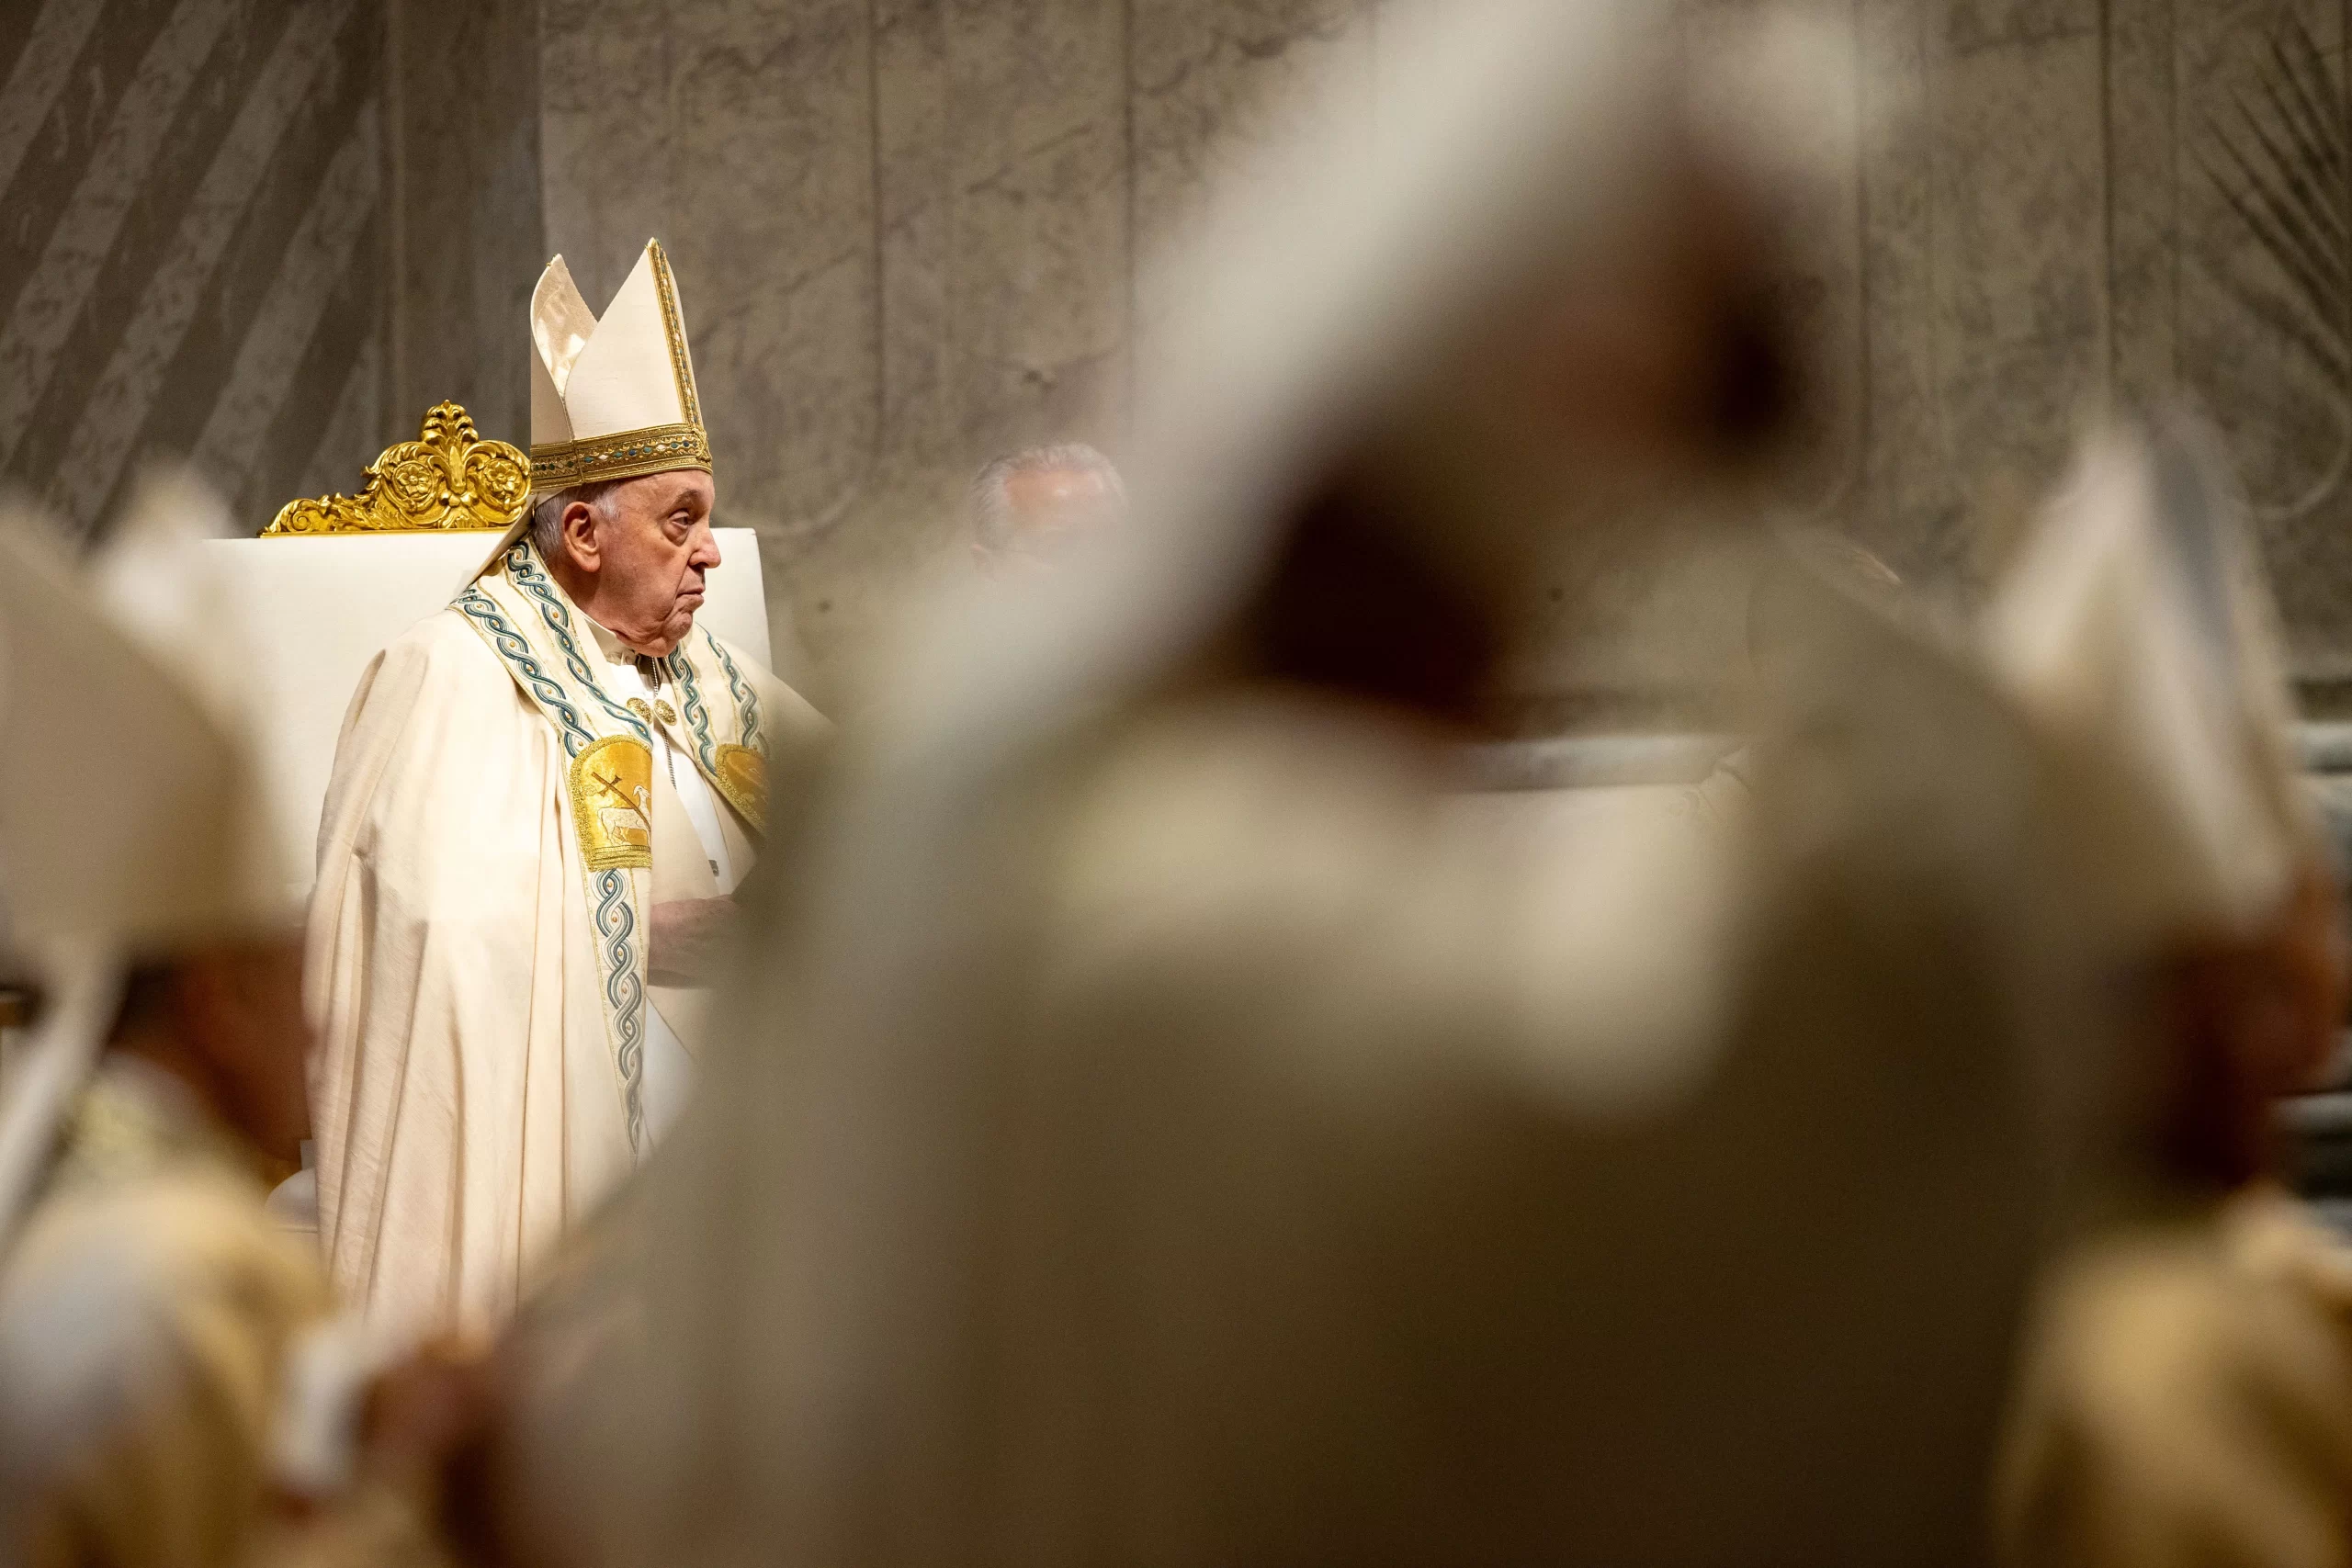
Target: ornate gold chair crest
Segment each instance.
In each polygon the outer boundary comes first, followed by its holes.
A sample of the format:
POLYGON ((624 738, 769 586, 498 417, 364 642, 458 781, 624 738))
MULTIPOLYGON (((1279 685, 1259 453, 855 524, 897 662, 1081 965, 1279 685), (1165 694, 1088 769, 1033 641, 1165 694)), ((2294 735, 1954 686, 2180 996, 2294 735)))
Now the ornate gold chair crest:
POLYGON ((481 438, 469 413, 455 402, 443 401, 426 412, 418 438, 388 446, 366 471, 364 485, 356 495, 297 500, 282 507, 261 536, 503 530, 514 522, 527 506, 532 479, 528 455, 508 443, 481 438))

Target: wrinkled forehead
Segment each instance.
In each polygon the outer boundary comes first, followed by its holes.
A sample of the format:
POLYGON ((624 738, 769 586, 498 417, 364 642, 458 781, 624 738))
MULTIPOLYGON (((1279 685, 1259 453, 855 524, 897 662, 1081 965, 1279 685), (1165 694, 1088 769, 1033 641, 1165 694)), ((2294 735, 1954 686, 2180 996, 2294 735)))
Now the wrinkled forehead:
POLYGON ((613 493, 623 515, 663 516, 682 509, 699 513, 708 513, 715 500, 715 485, 711 474, 698 468, 683 468, 636 477, 621 483, 613 493))

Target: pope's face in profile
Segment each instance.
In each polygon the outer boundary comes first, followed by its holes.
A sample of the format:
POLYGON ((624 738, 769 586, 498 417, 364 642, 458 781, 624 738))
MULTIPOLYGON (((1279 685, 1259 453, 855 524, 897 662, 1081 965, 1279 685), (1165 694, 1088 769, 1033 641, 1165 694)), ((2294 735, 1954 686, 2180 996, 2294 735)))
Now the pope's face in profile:
POLYGON ((698 469, 682 469, 631 479, 617 485, 593 506, 577 503, 564 516, 565 552, 570 558, 566 586, 584 611, 632 649, 660 658, 685 639, 707 594, 707 574, 722 561, 710 525, 716 490, 710 475, 698 469))

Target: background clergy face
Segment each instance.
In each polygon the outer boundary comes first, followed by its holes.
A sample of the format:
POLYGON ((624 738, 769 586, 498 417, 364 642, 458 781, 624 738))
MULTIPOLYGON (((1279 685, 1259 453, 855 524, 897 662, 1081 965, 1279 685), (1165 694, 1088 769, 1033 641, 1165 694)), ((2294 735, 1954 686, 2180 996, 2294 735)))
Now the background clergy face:
POLYGON ((991 460, 976 477, 967 498, 975 558, 982 573, 992 576, 1050 564, 1084 540, 1125 520, 1125 489, 1108 460, 1091 447, 1073 443, 1029 447, 991 460))
POLYGON ((1115 520, 1116 499, 1102 475, 1082 469, 1059 468, 1018 472, 1005 479, 1003 489, 1013 524, 1007 539, 994 549, 983 543, 978 548, 984 570, 1005 570, 1023 563, 1045 563, 1064 551, 1074 541, 1115 520))
POLYGON ((589 502, 573 500, 562 513, 560 558, 549 565, 581 609, 635 650, 658 657, 668 653, 685 637, 705 598, 707 573, 722 560, 709 523, 716 492, 712 478, 699 469, 681 469, 623 480, 589 502))

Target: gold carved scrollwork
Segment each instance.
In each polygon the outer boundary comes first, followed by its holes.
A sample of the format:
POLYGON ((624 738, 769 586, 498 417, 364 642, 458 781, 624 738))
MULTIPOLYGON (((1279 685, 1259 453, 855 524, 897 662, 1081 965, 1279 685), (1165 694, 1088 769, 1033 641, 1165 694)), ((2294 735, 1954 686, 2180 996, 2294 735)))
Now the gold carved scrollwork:
POLYGON ((389 446, 366 471, 366 482, 356 495, 298 500, 286 505, 263 532, 264 536, 504 529, 521 516, 527 505, 531 481, 529 457, 511 444, 480 438, 470 416, 457 403, 443 401, 426 412, 418 439, 389 446))

